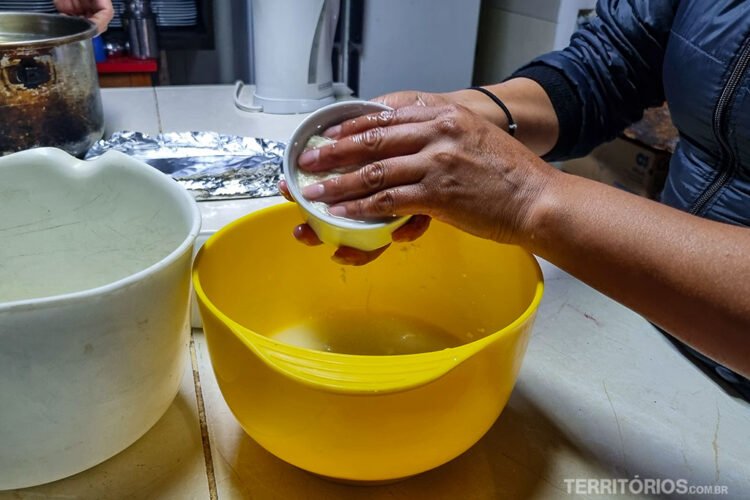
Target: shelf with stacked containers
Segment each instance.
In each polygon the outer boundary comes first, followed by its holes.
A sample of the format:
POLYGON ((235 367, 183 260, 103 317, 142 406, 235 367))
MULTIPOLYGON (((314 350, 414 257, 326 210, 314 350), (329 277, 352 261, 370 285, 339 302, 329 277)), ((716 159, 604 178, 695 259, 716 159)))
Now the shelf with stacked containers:
MULTIPOLYGON (((213 2, 209 0, 152 0, 151 4, 156 17, 156 22, 159 33, 159 47, 166 50, 179 49, 213 49, 214 45, 213 16, 213 2)), ((107 37, 116 39, 124 40, 125 34, 122 29, 122 15, 125 10, 127 0, 113 0, 115 15, 111 23, 107 37)))
MULTIPOLYGON (((213 17, 213 3, 209 0, 151 0, 150 4, 155 17, 157 33, 157 46, 161 51, 181 50, 209 50, 214 48, 213 17)), ((110 29, 103 36, 108 46, 109 61, 99 64, 100 79, 102 87, 132 87, 156 85, 167 82, 169 71, 162 72, 159 67, 167 63, 164 58, 140 59, 127 56, 128 52, 126 48, 130 40, 124 28, 124 16, 129 0, 113 0, 115 15, 110 25, 110 29)))

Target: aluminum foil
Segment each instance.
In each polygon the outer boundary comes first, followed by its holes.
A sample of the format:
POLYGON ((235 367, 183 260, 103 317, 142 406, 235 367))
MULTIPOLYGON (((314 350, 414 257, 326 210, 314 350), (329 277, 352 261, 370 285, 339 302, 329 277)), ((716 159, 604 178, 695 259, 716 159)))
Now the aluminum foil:
POLYGON ((283 143, 258 138, 224 135, 212 132, 185 132, 165 133, 153 136, 131 131, 115 132, 110 138, 97 142, 86 155, 87 159, 95 158, 110 150, 117 150, 146 163, 169 175, 186 188, 199 200, 242 198, 257 198, 279 195, 277 184, 281 177, 281 167, 285 147, 283 143))

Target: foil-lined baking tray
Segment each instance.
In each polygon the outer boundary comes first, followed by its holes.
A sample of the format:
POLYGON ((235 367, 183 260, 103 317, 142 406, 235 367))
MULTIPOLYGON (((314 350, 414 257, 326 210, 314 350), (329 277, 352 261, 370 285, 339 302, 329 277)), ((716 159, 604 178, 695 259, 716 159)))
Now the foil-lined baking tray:
POLYGON ((180 132, 164 133, 152 136, 132 131, 115 132, 110 138, 97 142, 86 155, 87 159, 95 158, 110 150, 117 150, 144 162, 169 175, 193 194, 197 200, 268 197, 278 195, 278 181, 282 178, 281 167, 285 147, 284 143, 259 138, 225 135, 212 132, 180 132))

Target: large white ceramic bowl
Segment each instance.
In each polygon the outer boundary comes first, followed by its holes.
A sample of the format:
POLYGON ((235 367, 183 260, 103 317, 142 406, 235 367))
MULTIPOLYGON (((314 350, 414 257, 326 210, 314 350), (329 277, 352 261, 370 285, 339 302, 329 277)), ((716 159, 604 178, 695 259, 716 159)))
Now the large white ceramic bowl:
POLYGON ((0 490, 25 487, 56 480, 90 468, 128 447, 158 421, 176 395, 187 356, 190 271, 193 244, 200 227, 200 214, 193 198, 169 177, 121 153, 110 152, 94 161, 81 161, 57 149, 35 149, 0 158, 0 490))

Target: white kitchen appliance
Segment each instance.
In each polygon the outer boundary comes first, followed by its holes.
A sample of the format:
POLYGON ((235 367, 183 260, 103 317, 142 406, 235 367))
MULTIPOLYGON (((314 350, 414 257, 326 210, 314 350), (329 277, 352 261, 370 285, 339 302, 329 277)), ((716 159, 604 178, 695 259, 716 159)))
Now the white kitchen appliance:
POLYGON ((254 104, 258 111, 279 114, 302 113, 310 112, 335 101, 332 70, 332 52, 340 5, 339 0, 252 0, 253 50, 255 69, 255 81, 254 104))

